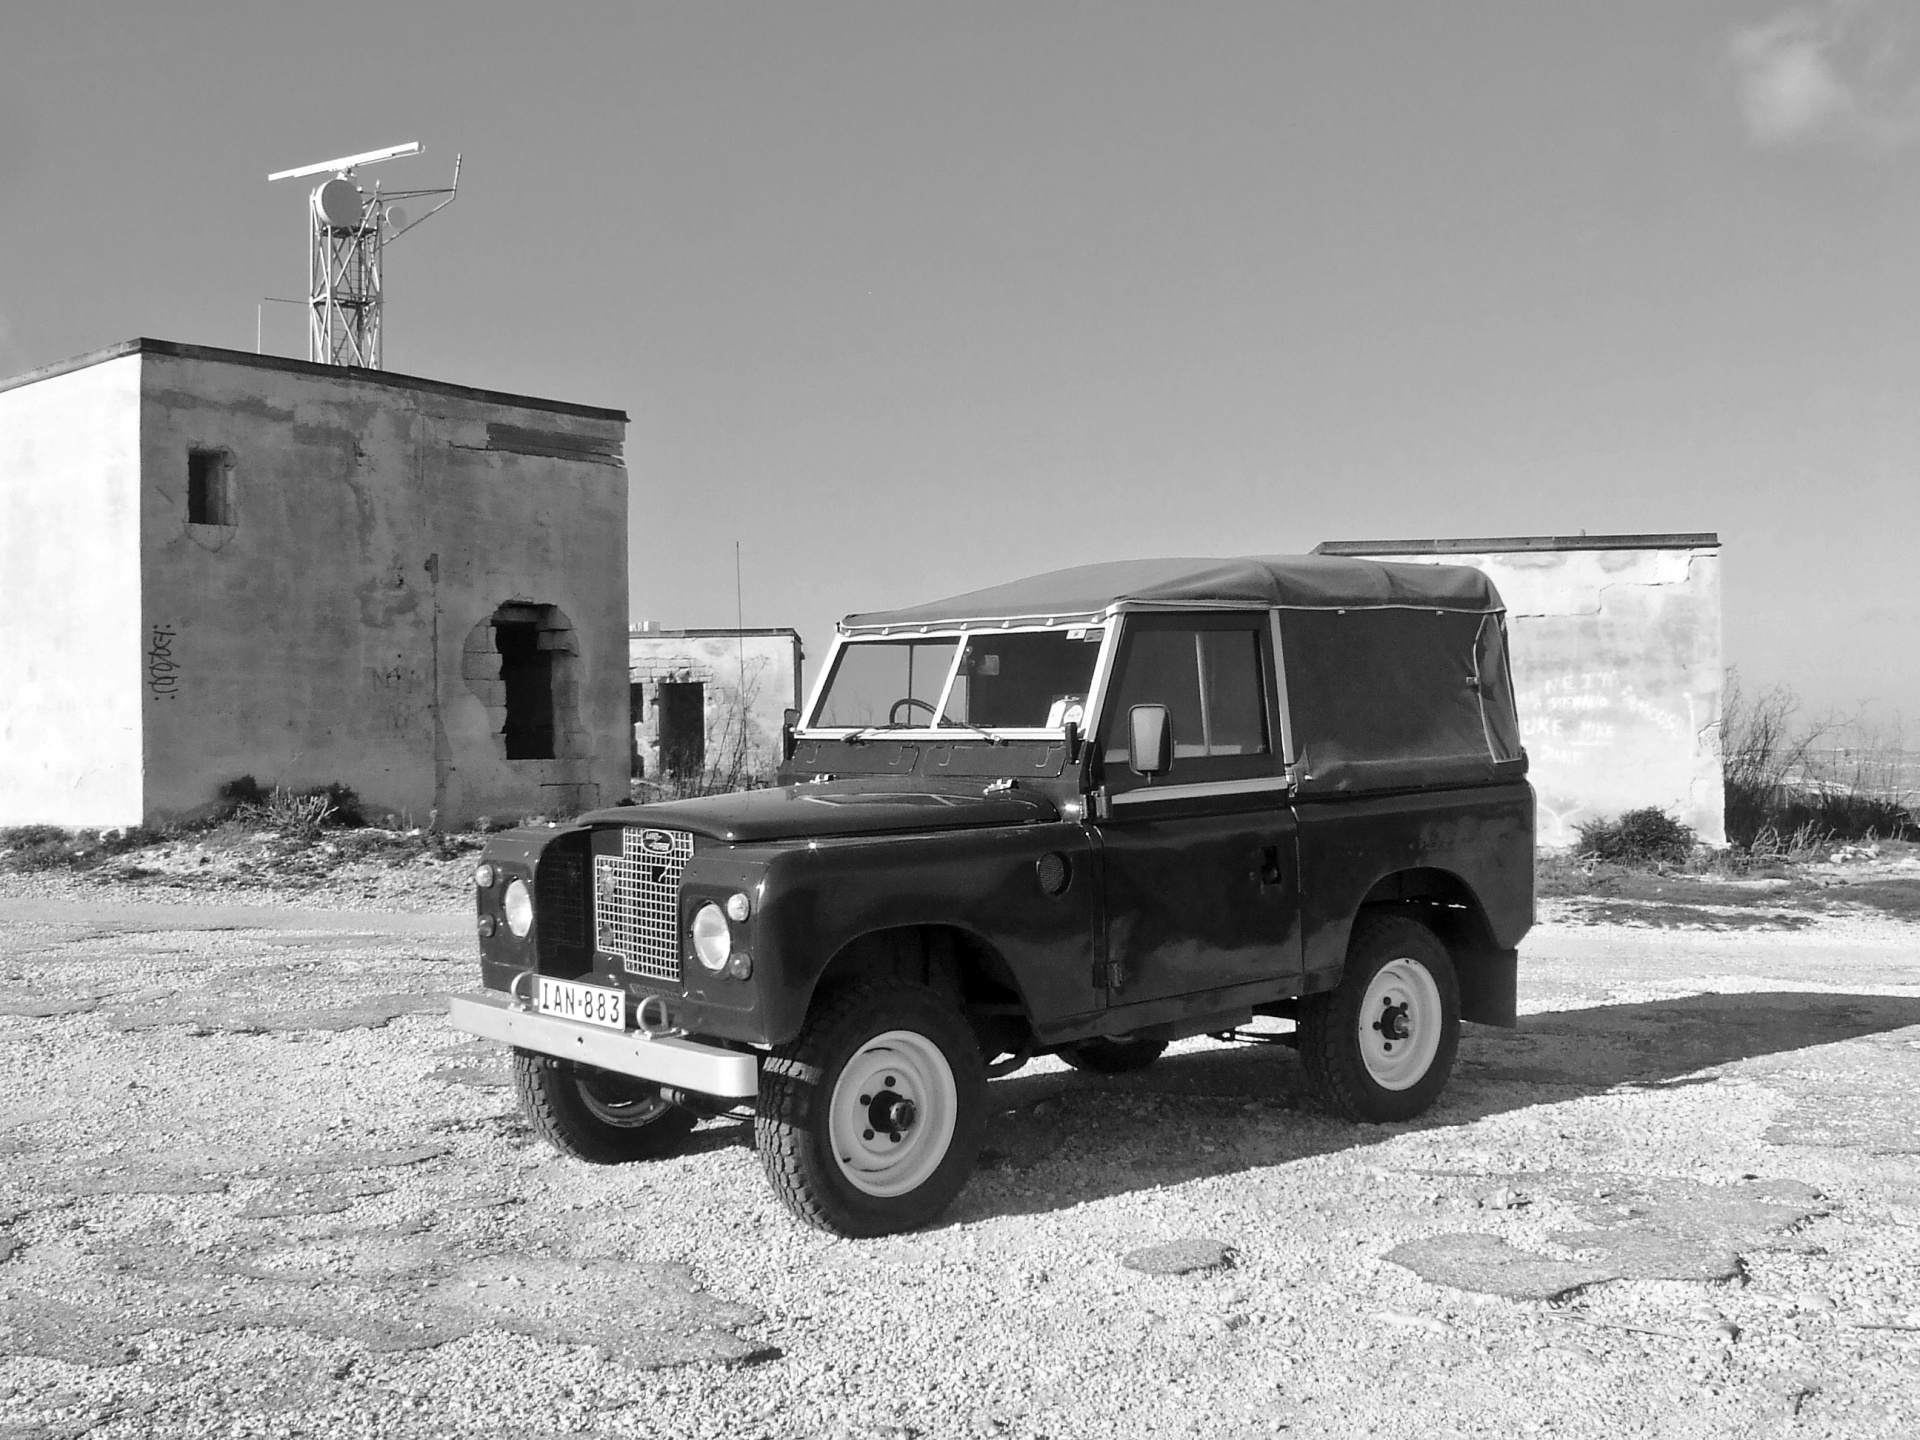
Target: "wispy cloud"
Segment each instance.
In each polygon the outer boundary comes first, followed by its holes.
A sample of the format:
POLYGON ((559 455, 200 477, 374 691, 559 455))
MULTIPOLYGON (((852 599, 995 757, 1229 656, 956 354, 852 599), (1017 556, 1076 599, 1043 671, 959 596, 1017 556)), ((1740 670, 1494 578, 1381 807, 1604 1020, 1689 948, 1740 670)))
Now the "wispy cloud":
POLYGON ((1742 110, 1750 137, 1759 145, 1780 146, 1826 140, 1894 149, 1920 139, 1920 13, 1906 0, 1828 0, 1823 4, 1794 8, 1763 24, 1737 31, 1730 43, 1742 110))

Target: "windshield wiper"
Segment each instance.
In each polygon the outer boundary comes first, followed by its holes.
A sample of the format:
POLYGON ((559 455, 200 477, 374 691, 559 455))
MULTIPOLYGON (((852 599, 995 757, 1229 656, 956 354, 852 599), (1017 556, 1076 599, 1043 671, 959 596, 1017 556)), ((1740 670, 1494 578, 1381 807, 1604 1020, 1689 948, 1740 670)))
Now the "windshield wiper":
POLYGON ((984 739, 991 745, 1003 745, 1008 743, 1004 737, 997 735, 966 722, 960 722, 944 718, 937 724, 936 729, 958 729, 984 739))
POLYGON ((869 735, 910 728, 915 728, 908 722, 889 722, 889 723, 869 725, 851 731, 841 737, 844 744, 862 744, 869 735))

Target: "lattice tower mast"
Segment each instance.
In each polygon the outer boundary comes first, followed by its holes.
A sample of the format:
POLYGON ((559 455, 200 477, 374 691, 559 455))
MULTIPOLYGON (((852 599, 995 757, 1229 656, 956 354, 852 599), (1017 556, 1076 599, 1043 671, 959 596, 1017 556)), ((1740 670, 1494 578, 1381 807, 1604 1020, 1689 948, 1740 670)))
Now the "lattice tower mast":
POLYGON ((382 192, 376 181, 371 190, 362 186, 355 173, 359 167, 421 152, 418 142, 270 174, 269 181, 331 173, 309 196, 309 360, 319 363, 374 369, 383 368, 383 261, 385 245, 451 203, 457 192, 460 158, 457 154, 452 185, 442 188, 382 192), (444 196, 424 214, 409 222, 395 200, 444 196))

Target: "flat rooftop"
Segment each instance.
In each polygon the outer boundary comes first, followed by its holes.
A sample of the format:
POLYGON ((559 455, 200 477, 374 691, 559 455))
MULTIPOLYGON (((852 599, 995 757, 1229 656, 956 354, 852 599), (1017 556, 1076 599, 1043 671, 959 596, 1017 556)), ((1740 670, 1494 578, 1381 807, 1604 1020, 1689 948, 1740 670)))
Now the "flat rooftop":
POLYGON ((346 383, 437 394, 485 403, 579 417, 628 423, 625 411, 483 389, 382 370, 321 364, 304 360, 140 337, 0 380, 0 391, 18 388, 129 355, 148 354, 282 372, 346 383))
POLYGON ((791 627, 703 628, 668 628, 652 625, 629 624, 629 639, 721 638, 782 636, 799 639, 799 632, 791 627))
POLYGON ((1361 556, 1466 554, 1537 551, 1680 549, 1716 548, 1721 544, 1716 532, 1665 532, 1659 533, 1559 536, 1526 536, 1349 541, 1325 541, 1314 548, 1313 554, 1337 556, 1361 556))

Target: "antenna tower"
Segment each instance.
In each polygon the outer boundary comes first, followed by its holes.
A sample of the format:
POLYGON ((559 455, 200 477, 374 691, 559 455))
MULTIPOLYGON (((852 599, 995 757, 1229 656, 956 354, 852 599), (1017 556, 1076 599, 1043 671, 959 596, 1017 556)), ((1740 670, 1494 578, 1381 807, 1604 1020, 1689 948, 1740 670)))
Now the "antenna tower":
POLYGON ((269 174, 268 181, 331 174, 310 193, 309 361, 373 369, 382 368, 383 251, 385 246, 451 203, 456 196, 461 157, 456 154, 452 183, 446 188, 386 191, 364 187, 354 173, 361 167, 421 153, 418 141, 269 174), (410 221, 396 201, 438 198, 438 203, 410 221))

